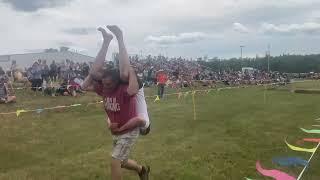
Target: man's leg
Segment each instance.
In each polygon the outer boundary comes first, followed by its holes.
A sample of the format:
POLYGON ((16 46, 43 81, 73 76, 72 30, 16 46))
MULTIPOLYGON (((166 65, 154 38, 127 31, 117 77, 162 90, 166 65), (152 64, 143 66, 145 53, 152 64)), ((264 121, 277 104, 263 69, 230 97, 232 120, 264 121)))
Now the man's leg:
POLYGON ((164 90, 164 85, 161 85, 161 98, 163 98, 164 90))
POLYGON ((32 79, 31 82, 32 83, 31 88, 33 91, 36 91, 36 80, 34 79, 32 79))
POLYGON ((138 174, 141 173, 142 169, 142 166, 137 163, 136 161, 130 159, 128 160, 126 161, 128 162, 123 163, 121 167, 126 169, 129 170, 136 171, 138 174))
POLYGON ((158 96, 161 97, 161 86, 162 85, 158 84, 158 96))
POLYGON ((37 89, 38 91, 42 91, 42 86, 43 80, 42 79, 38 79, 37 82, 37 89))
POLYGON ((128 159, 125 163, 121 163, 121 161, 117 159, 113 158, 112 157, 111 168, 111 176, 112 180, 121 180, 122 178, 122 173, 121 168, 124 168, 128 170, 134 171, 139 175, 142 180, 143 177, 143 180, 147 180, 148 179, 144 177, 150 172, 150 171, 149 167, 146 167, 139 165, 136 161, 128 159))
POLYGON ((132 160, 128 159, 130 160, 127 160, 124 164, 123 162, 121 167, 126 169, 129 170, 134 171, 139 175, 140 179, 141 180, 149 180, 150 167, 149 166, 145 166, 139 165, 136 161, 132 160))
POLYGON ((117 159, 113 158, 112 157, 111 168, 111 179, 114 180, 120 180, 122 179, 121 174, 122 174, 121 171, 121 161, 117 159))
POLYGON ((140 177, 140 179, 144 180, 148 180, 148 176, 149 172, 149 167, 148 170, 134 161, 128 159, 131 149, 135 143, 139 135, 139 128, 135 128, 137 129, 131 131, 126 134, 116 137, 114 141, 114 145, 112 155, 113 159, 112 166, 112 173, 114 176, 112 174, 112 177, 118 178, 119 172, 121 173, 118 168, 119 168, 119 163, 117 162, 122 162, 120 163, 120 167, 137 172, 137 173, 140 177))

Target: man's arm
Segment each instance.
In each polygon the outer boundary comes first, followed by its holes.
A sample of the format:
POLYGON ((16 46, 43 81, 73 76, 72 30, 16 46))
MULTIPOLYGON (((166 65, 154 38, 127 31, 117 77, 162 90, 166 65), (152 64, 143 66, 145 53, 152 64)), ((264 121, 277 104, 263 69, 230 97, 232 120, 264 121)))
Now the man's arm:
POLYGON ((85 79, 81 86, 81 90, 82 89, 86 91, 94 91, 93 82, 93 80, 90 74, 85 78, 85 79))
POLYGON ((122 81, 128 82, 130 73, 130 62, 126 47, 125 46, 123 35, 123 34, 119 27, 117 26, 107 26, 107 27, 116 37, 118 42, 119 50, 119 65, 120 77, 122 81))
POLYGON ((109 45, 113 37, 112 35, 107 33, 104 29, 100 27, 100 28, 97 29, 102 33, 103 39, 103 43, 101 48, 97 55, 95 60, 90 70, 90 74, 94 76, 98 76, 100 71, 101 71, 104 65, 105 60, 109 45))

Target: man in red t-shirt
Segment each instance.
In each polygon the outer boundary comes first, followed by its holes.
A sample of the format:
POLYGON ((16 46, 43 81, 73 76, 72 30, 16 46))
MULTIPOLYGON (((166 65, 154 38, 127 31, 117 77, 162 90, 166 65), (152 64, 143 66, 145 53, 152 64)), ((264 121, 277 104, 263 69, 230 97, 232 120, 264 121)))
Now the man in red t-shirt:
POLYGON ((121 131, 118 131, 132 119, 137 119, 139 120, 136 109, 136 95, 139 89, 139 87, 136 75, 134 71, 130 66, 129 58, 124 44, 122 32, 117 26, 106 26, 117 38, 119 47, 119 70, 115 69, 103 69, 105 59, 109 44, 113 37, 102 28, 97 29, 102 33, 104 39, 101 50, 99 52, 88 76, 83 83, 82 88, 95 91, 98 95, 102 96, 105 110, 108 116, 107 118, 108 127, 113 135, 113 140, 114 142, 112 154, 111 171, 111 176, 112 180, 121 180, 121 168, 125 168, 129 170, 133 170, 137 172, 141 180, 148 180, 148 177, 150 170, 148 166, 142 166, 132 160, 128 159, 130 150, 138 138, 140 131, 139 124, 132 123, 134 125, 121 131), (129 82, 124 84, 122 81, 129 82))
POLYGON ((164 88, 166 84, 168 79, 166 73, 165 74, 164 70, 159 70, 161 71, 158 71, 156 75, 158 88, 158 96, 161 98, 163 98, 164 90, 164 88))

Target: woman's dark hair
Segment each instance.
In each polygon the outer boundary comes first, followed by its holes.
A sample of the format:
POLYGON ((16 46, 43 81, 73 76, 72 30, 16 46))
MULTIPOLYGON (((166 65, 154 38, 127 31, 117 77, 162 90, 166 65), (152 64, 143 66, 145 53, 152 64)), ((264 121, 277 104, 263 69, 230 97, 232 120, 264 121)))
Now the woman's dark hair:
POLYGON ((103 78, 110 77, 111 77, 112 81, 113 81, 118 84, 119 83, 121 82, 120 73, 119 69, 111 68, 113 69, 107 69, 104 71, 103 78))
MULTIPOLYGON (((115 68, 108 68, 104 70, 104 73, 102 78, 111 77, 112 81, 116 83, 117 85, 122 84, 128 84, 128 82, 126 82, 122 81, 120 77, 120 73, 119 69, 115 68)), ((142 81, 138 78, 137 78, 139 86, 139 90, 140 89, 144 86, 143 85, 142 81)), ((100 82, 102 81, 97 81, 100 82)))

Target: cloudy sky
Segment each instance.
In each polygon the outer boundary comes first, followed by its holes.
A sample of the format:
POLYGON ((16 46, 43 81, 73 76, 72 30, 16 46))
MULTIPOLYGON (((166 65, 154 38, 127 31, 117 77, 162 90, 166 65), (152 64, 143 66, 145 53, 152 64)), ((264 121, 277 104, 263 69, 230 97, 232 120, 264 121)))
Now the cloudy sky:
MULTIPOLYGON (((244 56, 263 55, 270 43, 272 55, 278 55, 284 53, 306 54, 315 53, 320 53, 320 0, 314 0, 201 0, 89 0, 0 0, 0 54, 35 52, 45 48, 64 46, 69 46, 88 55, 95 56, 101 43, 101 35, 96 31, 97 27, 109 24, 117 24, 123 29, 129 53, 134 54, 165 54, 169 56, 175 56, 192 57, 203 56, 227 58, 240 56, 240 45, 244 45, 244 56)), ((114 40, 109 52, 115 51, 117 47, 114 40)))

